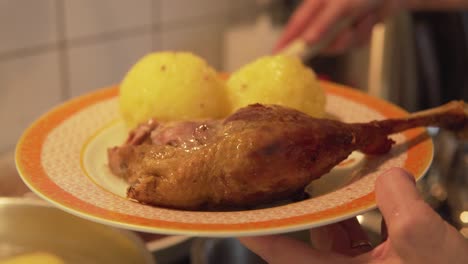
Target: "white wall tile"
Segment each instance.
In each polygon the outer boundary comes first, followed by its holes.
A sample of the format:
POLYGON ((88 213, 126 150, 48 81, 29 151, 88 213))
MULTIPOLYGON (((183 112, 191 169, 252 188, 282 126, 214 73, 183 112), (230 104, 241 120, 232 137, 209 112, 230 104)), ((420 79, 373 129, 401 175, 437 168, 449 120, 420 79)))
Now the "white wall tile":
POLYGON ((0 138, 0 151, 13 147, 25 128, 41 114, 45 112, 60 102, 60 95, 59 60, 56 52, 49 52, 47 53, 4 61, 0 61, 0 122, 3 127, 0 138))
POLYGON ((56 9, 55 0, 45 0, 41 1, 33 0, 4 0, 0 2, 0 53, 6 52, 18 49, 53 43, 57 42, 56 9))
POLYGON ((162 23, 167 23, 189 19, 194 18, 206 16, 222 16, 226 14, 228 10, 228 0, 199 0, 195 1, 183 0, 161 0, 160 7, 160 16, 162 23))
POLYGON ((139 36, 135 36, 117 40, 106 40, 96 44, 79 47, 70 48, 69 53, 69 76, 71 95, 74 96, 103 87, 120 83, 125 74, 136 61, 146 54, 151 51, 151 34, 144 34, 139 36))
POLYGON ((205 60, 219 71, 222 64, 222 52, 224 27, 222 24, 218 25, 210 24, 212 25, 200 25, 189 27, 185 27, 177 29, 167 30, 163 31, 161 37, 161 47, 163 50, 184 51, 189 51, 205 59, 205 60))
POLYGON ((94 35, 142 26, 151 25, 151 0, 140 0, 136 1, 120 0, 81 0, 79 1, 64 1, 65 5, 66 35, 67 38, 74 38, 94 35))

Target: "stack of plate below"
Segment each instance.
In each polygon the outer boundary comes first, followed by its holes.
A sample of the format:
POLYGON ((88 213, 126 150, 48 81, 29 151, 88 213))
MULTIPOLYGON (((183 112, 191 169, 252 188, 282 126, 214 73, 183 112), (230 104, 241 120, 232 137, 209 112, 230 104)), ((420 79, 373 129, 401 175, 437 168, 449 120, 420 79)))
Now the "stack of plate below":
POLYGON ((0 262, 10 260, 22 260, 26 263, 37 263, 41 260, 47 263, 142 263, 148 264, 155 263, 153 256, 146 248, 142 240, 132 232, 120 230, 85 220, 74 216, 48 205, 44 202, 35 199, 15 198, 0 198, 0 262))

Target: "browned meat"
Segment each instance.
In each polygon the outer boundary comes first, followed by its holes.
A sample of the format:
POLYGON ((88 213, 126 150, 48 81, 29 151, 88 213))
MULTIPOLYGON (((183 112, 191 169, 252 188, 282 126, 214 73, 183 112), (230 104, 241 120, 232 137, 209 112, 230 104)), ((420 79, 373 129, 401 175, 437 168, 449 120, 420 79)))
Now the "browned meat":
POLYGON ((145 123, 140 125, 129 133, 129 135, 125 143, 120 147, 115 147, 108 149, 108 159, 109 167, 114 174, 118 176, 128 178, 133 178, 138 176, 133 174, 134 177, 130 177, 127 172, 128 166, 128 162, 131 157, 134 153, 134 146, 139 145, 146 141, 150 135, 159 125, 157 121, 152 119, 145 123))
POLYGON ((237 207, 250 207, 284 199, 303 191, 304 187, 313 180, 328 172, 356 149, 368 154, 380 154, 388 151, 393 143, 387 136, 413 127, 430 125, 454 128, 466 127, 467 119, 462 102, 455 102, 440 109, 402 119, 394 119, 356 124, 347 124, 337 121, 313 118, 298 111, 278 106, 251 105, 238 111, 224 120, 216 121, 182 122, 155 126, 151 133, 137 143, 128 140, 122 147, 114 148, 109 151, 110 166, 114 173, 126 178, 130 184, 127 196, 142 203, 159 206, 191 210, 208 209, 223 209, 237 207))

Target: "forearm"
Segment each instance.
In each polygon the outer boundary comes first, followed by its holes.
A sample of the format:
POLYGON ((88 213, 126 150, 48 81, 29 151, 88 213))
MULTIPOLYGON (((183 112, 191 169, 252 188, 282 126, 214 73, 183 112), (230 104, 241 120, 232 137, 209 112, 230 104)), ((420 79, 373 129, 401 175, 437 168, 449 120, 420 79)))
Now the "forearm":
POLYGON ((468 9, 468 0, 407 0, 407 6, 409 9, 416 10, 449 10, 464 9, 468 9))

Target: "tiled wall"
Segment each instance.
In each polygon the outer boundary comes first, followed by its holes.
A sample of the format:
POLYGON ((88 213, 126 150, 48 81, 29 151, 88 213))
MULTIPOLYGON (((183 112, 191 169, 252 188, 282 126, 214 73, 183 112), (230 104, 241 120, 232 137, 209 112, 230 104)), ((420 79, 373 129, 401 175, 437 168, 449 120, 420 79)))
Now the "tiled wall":
POLYGON ((259 4, 254 0, 231 1, 227 0, 142 0, 135 1, 121 0, 85 0, 75 1, 53 0, 0 0, 0 127, 0 153, 12 150, 19 136, 29 123, 53 106, 71 97, 102 87, 118 83, 125 73, 138 58, 151 51, 167 49, 192 51, 203 57, 216 68, 223 70, 226 54, 225 35, 239 20, 239 15, 254 14, 259 4))

